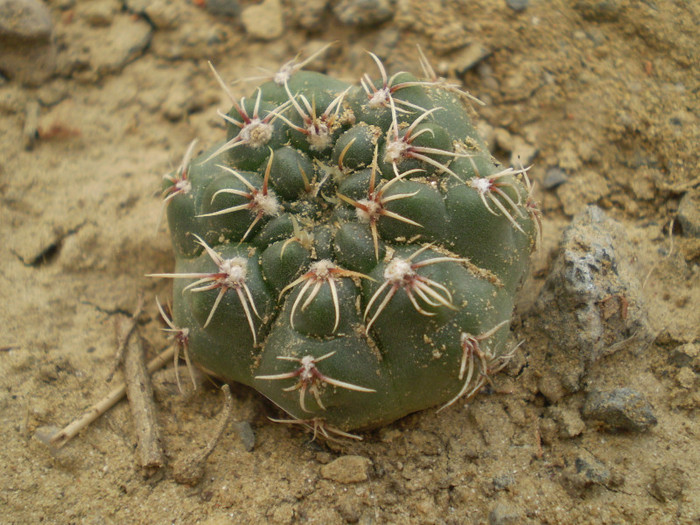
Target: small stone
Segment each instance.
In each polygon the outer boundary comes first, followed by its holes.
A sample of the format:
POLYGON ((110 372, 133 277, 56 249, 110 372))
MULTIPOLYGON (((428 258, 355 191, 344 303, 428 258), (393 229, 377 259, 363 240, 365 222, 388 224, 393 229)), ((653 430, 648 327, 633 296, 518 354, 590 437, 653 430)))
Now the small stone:
POLYGON ((102 37, 99 45, 94 45, 91 50, 91 63, 93 67, 100 75, 120 71, 127 64, 139 56, 148 45, 152 34, 152 27, 145 21, 139 19, 135 20, 128 16, 120 15, 115 18, 107 31, 102 37))
POLYGON ((560 379, 555 374, 550 371, 545 371, 539 379, 538 384, 538 389, 547 399, 549 403, 556 403, 563 398, 566 392, 561 383, 560 379))
POLYGON ((340 457, 328 464, 321 467, 321 477, 340 483, 346 484, 363 482, 367 480, 369 476, 369 468, 372 462, 367 458, 355 455, 347 455, 340 457))
POLYGON ((548 415, 557 423, 558 435, 562 438, 570 439, 579 435, 585 430, 586 426, 577 411, 564 407, 553 406, 548 408, 548 415))
POLYGON ((682 495, 686 481, 686 476, 684 471, 676 465, 664 466, 660 467, 655 470, 652 482, 649 487, 651 495, 664 504, 666 501, 678 499, 682 495))
POLYGON ((462 47, 449 55, 449 67, 446 72, 447 74, 454 72, 457 76, 461 76, 475 67, 484 60, 491 55, 492 51, 480 42, 470 42, 469 44, 462 47))
POLYGON ((502 128, 495 129, 495 140, 498 147, 507 152, 512 152, 514 148, 514 141, 513 137, 506 129, 502 128))
POLYGON ((676 366, 683 367, 692 366, 693 362, 700 356, 700 344, 692 343, 686 343, 675 348, 671 353, 669 361, 676 366))
POLYGON ((236 433, 246 451, 250 452, 254 449, 256 440, 254 432, 250 424, 246 421, 238 421, 230 423, 236 433))
POLYGON ((542 182, 542 185, 545 190, 552 190, 565 183, 568 179, 567 175, 563 170, 558 167, 553 167, 548 169, 542 182))
POLYGON ((318 30, 322 29, 320 25, 323 19, 323 15, 328 4, 328 0, 306 0, 303 2, 292 2, 289 6, 291 19, 298 25, 303 28, 309 30, 318 30))
POLYGON ((493 478, 493 486, 495 490, 500 491, 507 489, 515 484, 515 477, 510 473, 508 472, 497 476, 493 478))
POLYGON ((524 11, 529 5, 529 0, 506 0, 506 5, 514 11, 519 13, 524 11))
POLYGON ((515 525, 523 522, 523 517, 519 510, 511 504, 506 502, 499 502, 494 505, 489 513, 488 520, 489 525, 515 525))
POLYGON ((78 12, 92 27, 105 27, 111 24, 114 17, 121 9, 121 3, 115 0, 102 0, 94 2, 88 2, 83 4, 79 4, 78 12))
POLYGON ((233 17, 240 15, 241 9, 238 0, 206 0, 205 9, 213 15, 233 17))
POLYGON ((284 24, 282 8, 279 0, 266 0, 260 4, 249 6, 242 11, 241 16, 241 20, 248 35, 261 40, 273 40, 278 38, 284 33, 284 24))
POLYGON ((394 13, 390 0, 341 0, 333 5, 332 9, 334 14, 343 24, 361 26, 371 26, 388 20, 393 17, 394 13))
POLYGON ((678 373, 676 377, 677 382, 681 387, 685 389, 689 389, 693 388, 696 379, 696 375, 690 367, 682 367, 678 373))
POLYGON ((20 39, 34 41, 46 41, 50 38, 52 31, 51 17, 48 9, 42 2, 34 0, 0 0, 0 36, 5 39, 20 39))
POLYGON ((700 190, 692 190, 684 195, 679 204, 678 213, 677 217, 683 231, 683 236, 700 238, 700 190))
POLYGON ((0 0, 0 71, 8 77, 29 85, 40 85, 53 74, 56 69, 56 48, 52 41, 52 26, 51 17, 48 9, 43 3, 36 0, 0 0))
POLYGON ((146 8, 144 13, 155 27, 159 29, 172 29, 177 27, 181 14, 177 4, 162 0, 150 3, 146 8))
POLYGON ((624 9, 619 0, 578 0, 574 5, 575 9, 580 12, 582 16, 585 20, 601 22, 611 22, 617 20, 624 9))
POLYGON ((583 415, 588 419, 600 421, 610 430, 617 430, 642 432, 657 424, 652 407, 641 393, 629 388, 620 388, 610 391, 593 391, 587 396, 583 409, 583 415))
POLYGON ((586 205, 594 204, 609 193, 610 189, 608 183, 604 177, 594 170, 583 170, 576 173, 569 179, 567 184, 560 186, 557 190, 557 195, 562 205, 564 213, 570 216, 576 215, 580 213, 585 209, 586 205))

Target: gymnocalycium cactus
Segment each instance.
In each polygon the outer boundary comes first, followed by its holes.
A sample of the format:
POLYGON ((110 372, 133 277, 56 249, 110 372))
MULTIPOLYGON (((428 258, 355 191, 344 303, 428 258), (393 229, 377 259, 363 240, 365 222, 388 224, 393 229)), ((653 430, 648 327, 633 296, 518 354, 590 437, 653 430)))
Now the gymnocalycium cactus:
POLYGON ((370 53, 380 72, 377 79, 364 74, 358 87, 320 73, 301 70, 306 62, 291 61, 247 98, 237 99, 212 66, 214 74, 233 104, 223 117, 228 129, 227 140, 194 158, 195 143, 190 146, 179 169, 165 177, 163 192, 176 260, 175 273, 155 275, 174 279, 173 320, 166 319, 188 359, 216 377, 245 384, 261 392, 292 417, 283 422, 302 424, 322 434, 354 437, 348 430, 380 426, 412 412, 474 396, 513 353, 506 343, 515 294, 539 232, 539 218, 525 170, 498 167, 469 119, 469 95, 436 75, 419 49, 424 79, 404 72, 388 77, 379 58, 370 53))

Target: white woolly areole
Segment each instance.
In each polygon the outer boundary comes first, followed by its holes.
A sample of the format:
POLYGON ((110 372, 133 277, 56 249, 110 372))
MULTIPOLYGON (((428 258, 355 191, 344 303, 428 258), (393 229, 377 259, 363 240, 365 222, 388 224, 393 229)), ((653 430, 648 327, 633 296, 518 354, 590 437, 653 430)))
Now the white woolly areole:
POLYGON ((280 205, 276 196, 270 192, 266 195, 259 191, 254 197, 252 211, 259 212, 265 215, 270 215, 274 216, 279 215, 280 205))
POLYGON ((368 105, 370 108, 374 108, 383 107, 387 106, 390 96, 390 91, 388 87, 385 87, 374 92, 374 94, 369 98, 368 105))
POLYGON ((355 209, 358 220, 363 223, 369 223, 372 218, 380 214, 382 207, 379 203, 373 200, 366 199, 362 199, 357 202, 366 207, 366 210, 359 207, 355 209))
POLYGON ((300 374, 300 379, 303 381, 309 381, 313 379, 313 375, 312 371, 315 367, 315 358, 310 355, 305 355, 301 360, 301 365, 302 370, 300 374))
POLYGON ((330 269, 335 268, 333 262, 327 259, 323 259, 314 263, 310 266, 310 270, 318 279, 327 280, 330 276, 330 269))
POLYGON ((254 148, 259 148, 265 146, 270 140, 272 136, 273 128, 272 124, 263 122, 258 118, 253 119, 240 130, 239 135, 240 140, 245 143, 254 148))
POLYGON ((285 82, 289 81, 291 77, 293 72, 293 68, 291 64, 287 63, 282 66, 273 76, 273 82, 281 86, 285 85, 285 82))
POLYGON ((229 259, 224 259, 219 266, 220 272, 226 274, 226 276, 223 280, 225 285, 232 288, 234 287, 241 286, 245 281, 247 273, 247 262, 245 258, 241 257, 236 257, 229 259))
POLYGON ((331 144, 331 137, 329 128, 326 122, 318 120, 307 127, 308 134, 307 139, 312 150, 319 151, 325 150, 331 144))
POLYGON ((192 186, 190 181, 186 179, 184 179, 177 181, 174 185, 174 186, 177 192, 186 193, 184 194, 189 193, 190 189, 191 191, 192 186))
POLYGON ((394 163, 399 161, 403 157, 405 152, 409 147, 407 143, 400 139, 396 140, 392 140, 387 142, 384 159, 385 162, 390 163, 394 163))
POLYGON ((389 263, 385 269, 383 275, 384 279, 392 283, 399 283, 403 281, 407 278, 410 278, 415 275, 415 271, 413 270, 409 261, 401 258, 394 258, 389 263))
POLYGON ((492 182, 489 178, 483 177, 485 178, 475 178, 470 181, 470 185, 475 189, 481 194, 485 194, 485 193, 489 192, 492 186, 492 182))

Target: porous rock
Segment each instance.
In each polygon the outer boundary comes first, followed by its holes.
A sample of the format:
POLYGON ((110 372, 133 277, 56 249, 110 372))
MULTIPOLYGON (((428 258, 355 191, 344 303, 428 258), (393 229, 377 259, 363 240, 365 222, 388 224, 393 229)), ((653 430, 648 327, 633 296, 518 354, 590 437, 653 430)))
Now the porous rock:
POLYGON ((551 340, 549 361, 555 373, 561 377, 563 386, 569 391, 579 391, 581 377, 590 369, 591 365, 605 356, 627 347, 642 348, 651 338, 646 312, 641 294, 640 273, 634 266, 635 252, 621 224, 610 218, 597 206, 589 206, 575 218, 569 228, 564 233, 559 252, 535 306, 539 314, 539 323, 551 340))

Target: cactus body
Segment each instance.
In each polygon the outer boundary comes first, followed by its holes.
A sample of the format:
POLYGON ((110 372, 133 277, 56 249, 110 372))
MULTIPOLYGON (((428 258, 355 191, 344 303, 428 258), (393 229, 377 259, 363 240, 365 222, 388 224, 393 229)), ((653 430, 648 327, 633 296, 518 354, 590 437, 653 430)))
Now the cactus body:
POLYGON ((172 327, 177 327, 189 358, 212 375, 254 387, 290 415, 289 422, 301 422, 326 434, 382 425, 415 411, 473 396, 508 359, 506 341, 516 288, 524 275, 538 225, 525 170, 502 169, 493 161, 472 125, 466 95, 424 67, 424 80, 403 72, 388 79, 379 60, 374 55, 382 78, 374 82, 367 74, 357 87, 321 74, 296 69, 265 83, 243 101, 232 98, 233 107, 225 117, 228 127, 227 140, 192 159, 192 147, 177 172, 167 176, 163 186, 176 261, 175 273, 159 275, 175 279, 172 327))

